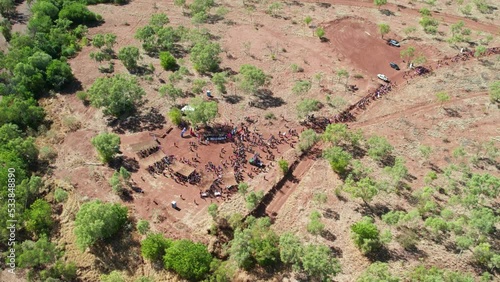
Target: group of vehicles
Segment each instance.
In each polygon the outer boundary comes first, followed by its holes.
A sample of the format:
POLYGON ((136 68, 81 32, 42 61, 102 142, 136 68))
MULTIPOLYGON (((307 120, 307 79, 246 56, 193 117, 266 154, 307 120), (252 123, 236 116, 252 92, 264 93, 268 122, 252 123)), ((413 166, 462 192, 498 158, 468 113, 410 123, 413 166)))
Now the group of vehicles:
MULTIPOLYGON (((392 39, 388 39, 387 42, 387 44, 395 47, 400 47, 400 43, 396 40, 392 39)), ((377 77, 382 80, 386 82, 390 82, 390 81, 386 75, 382 74, 377 74, 377 77)), ((390 64, 391 68, 392 68, 399 71, 400 70, 399 66, 395 63, 394 62, 390 62, 390 64)))

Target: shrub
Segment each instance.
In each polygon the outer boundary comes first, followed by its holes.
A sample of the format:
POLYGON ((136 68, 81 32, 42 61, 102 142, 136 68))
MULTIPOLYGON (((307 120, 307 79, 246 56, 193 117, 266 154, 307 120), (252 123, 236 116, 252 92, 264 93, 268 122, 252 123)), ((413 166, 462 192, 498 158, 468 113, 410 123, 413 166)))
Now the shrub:
POLYGON ((489 88, 489 92, 490 100, 494 103, 500 103, 500 80, 498 81, 496 81, 490 84, 489 88))
POLYGON ((312 112, 318 111, 321 107, 321 102, 317 100, 314 99, 304 98, 297 106, 298 117, 302 118, 306 116, 312 112))
POLYGON ((138 230, 140 234, 145 235, 150 229, 150 225, 148 221, 144 220, 139 220, 139 222, 137 224, 137 230, 138 230))
POLYGON ((45 146, 41 148, 40 149, 39 154, 39 158, 43 160, 48 160, 46 161, 52 162, 54 161, 58 154, 56 150, 53 147, 49 146, 45 146))
POLYGON ((45 234, 49 234, 53 224, 53 221, 51 217, 52 211, 49 203, 41 199, 37 199, 30 207, 25 213, 26 217, 26 229, 29 231, 34 233, 38 235, 45 234))
POLYGON ((76 97, 80 100, 83 101, 87 101, 88 97, 88 93, 84 91, 79 91, 76 93, 76 97))
POLYGON ((136 70, 138 66, 136 62, 140 59, 140 55, 138 47, 133 46, 127 46, 125 47, 124 47, 119 50, 118 57, 129 71, 134 70, 136 70))
POLYGON ((54 197, 56 201, 60 203, 61 202, 65 202, 68 197, 68 193, 64 190, 60 188, 56 188, 56 190, 54 192, 54 197))
POLYGON ((216 43, 200 42, 194 45, 191 50, 190 54, 190 58, 193 64, 195 70, 201 73, 210 72, 214 72, 219 68, 219 64, 221 60, 219 55, 222 51, 219 44, 216 43))
POLYGON ((165 238, 162 234, 156 234, 152 233, 147 235, 145 239, 141 241, 141 253, 143 257, 149 260, 156 261, 160 261, 165 254, 166 249, 170 247, 173 242, 169 239, 165 238))
POLYGON ((252 94, 256 92, 261 87, 266 83, 267 77, 264 72, 260 69, 252 65, 245 64, 240 67, 239 80, 239 87, 244 91, 252 94))
POLYGON ((170 52, 166 51, 162 52, 161 51, 159 56, 160 58, 160 63, 162 67, 166 70, 168 70, 172 71, 176 70, 178 66, 176 60, 171 54, 170 52))
POLYGON ((260 202, 264 196, 264 195, 263 191, 253 192, 254 191, 250 192, 246 198, 246 203, 247 209, 251 210, 255 209, 260 202))
POLYGON ((176 98, 180 98, 184 96, 182 89, 178 88, 177 88, 171 83, 167 83, 169 84, 163 85, 159 88, 159 92, 161 97, 167 96, 168 99, 174 102, 178 99, 176 98))
POLYGON ((293 87, 292 90, 293 93, 298 95, 299 94, 304 94, 308 92, 311 88, 312 85, 310 81, 308 80, 300 80, 296 82, 293 87))
POLYGON ((168 116, 170 120, 174 125, 179 126, 182 122, 182 112, 180 109, 176 108, 172 108, 168 113, 168 116))
POLYGON ((331 147, 324 150, 323 153, 323 158, 324 158, 329 161, 332 170, 338 173, 344 173, 349 163, 352 158, 351 154, 349 152, 345 151, 340 147, 334 146, 336 147, 331 147))
POLYGON ((286 174, 288 172, 289 168, 289 164, 286 160, 282 159, 278 161, 278 165, 280 168, 283 174, 286 174))
POLYGON ((196 94, 200 94, 203 93, 203 89, 207 84, 207 82, 205 80, 201 79, 195 79, 192 83, 191 91, 196 94))
POLYGON ((351 226, 352 237, 356 246, 365 254, 378 250, 381 246, 380 241, 379 232, 376 226, 371 218, 364 216, 362 220, 357 222, 351 226))
POLYGON ((88 25, 96 22, 101 20, 102 18, 101 16, 94 13, 89 10, 85 4, 77 2, 71 2, 63 6, 63 7, 59 12, 59 19, 67 19, 71 21, 73 25, 83 24, 88 25))
POLYGON ((320 137, 313 129, 307 129, 300 134, 298 147, 300 151, 305 152, 307 151, 319 141, 320 137))

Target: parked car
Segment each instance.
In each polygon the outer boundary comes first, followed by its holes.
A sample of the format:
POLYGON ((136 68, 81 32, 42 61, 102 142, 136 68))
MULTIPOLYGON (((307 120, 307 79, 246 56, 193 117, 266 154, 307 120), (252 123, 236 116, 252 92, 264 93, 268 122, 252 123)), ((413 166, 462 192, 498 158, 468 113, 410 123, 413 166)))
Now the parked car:
POLYGON ((391 68, 392 68, 399 71, 400 69, 398 65, 392 62, 390 64, 391 68))
POLYGON ((386 82, 389 82, 389 79, 383 74, 377 74, 377 77, 382 80, 386 82))
POLYGON ((389 39, 387 42, 388 44, 396 47, 400 47, 400 43, 397 41, 393 39, 389 39))

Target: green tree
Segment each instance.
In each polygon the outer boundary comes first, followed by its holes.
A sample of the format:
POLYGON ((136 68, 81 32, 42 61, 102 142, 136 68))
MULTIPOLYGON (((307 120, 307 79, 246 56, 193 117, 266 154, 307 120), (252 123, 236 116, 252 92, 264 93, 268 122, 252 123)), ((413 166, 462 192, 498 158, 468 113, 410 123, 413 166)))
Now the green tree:
POLYGON ((102 20, 102 17, 90 11, 85 4, 77 2, 71 2, 66 5, 65 4, 59 12, 59 19, 67 19, 71 21, 73 25, 83 24, 86 25, 92 24, 102 20))
POLYGON ((208 212, 211 217, 215 220, 217 218, 218 212, 218 208, 217 204, 213 203, 208 206, 208 212))
POLYGON ((260 69, 252 65, 245 64, 240 67, 239 78, 238 76, 239 82, 239 87, 244 91, 252 94, 256 92, 261 87, 266 83, 267 77, 265 73, 260 69))
POLYGON ((400 51, 400 56, 402 59, 407 61, 407 64, 410 64, 415 55, 416 49, 412 46, 408 46, 408 48, 400 51))
POLYGON ((387 263, 378 262, 374 262, 357 278, 356 282, 399 282, 400 280, 399 278, 394 276, 390 273, 389 268, 387 263))
POLYGON ((249 185, 247 183, 243 182, 242 182, 238 184, 238 192, 244 196, 245 196, 248 191, 248 189, 249 185))
POLYGON ((67 62, 58 60, 52 60, 50 64, 47 66, 46 73, 46 80, 50 87, 56 91, 61 90, 64 85, 73 80, 73 74, 71 68, 67 62))
POLYGON ((379 31, 381 35, 381 36, 383 40, 384 35, 388 34, 390 31, 390 26, 388 24, 382 23, 378 25, 379 31))
POLYGON ((120 204, 102 203, 99 199, 82 205, 76 216, 74 232, 76 236, 76 243, 81 250, 84 250, 94 244, 97 240, 108 239, 117 233, 127 221, 127 217, 128 209, 120 204))
POLYGON ((165 96, 170 100, 174 102, 179 98, 183 97, 185 95, 184 94, 182 90, 183 89, 177 88, 173 85, 175 84, 169 83, 165 85, 163 85, 161 86, 158 91, 159 91, 161 97, 163 97, 165 96))
POLYGON ((60 188, 56 188, 56 190, 54 192, 54 197, 57 202, 64 202, 68 197, 68 193, 64 190, 60 188))
POLYGON ((218 43, 198 42, 191 49, 190 54, 190 58, 192 63, 195 70, 201 73, 210 72, 216 72, 219 66, 221 59, 219 55, 222 51, 218 43))
POLYGON ((356 246, 365 254, 378 250, 381 246, 380 240, 379 231, 373 221, 370 217, 363 217, 363 219, 357 222, 351 226, 351 230, 352 238, 356 246))
POLYGON ((374 0, 374 3, 377 7, 379 10, 383 5, 387 4, 387 0, 374 0))
POLYGON ((202 123, 206 125, 217 116, 218 112, 218 107, 216 101, 205 101, 200 97, 196 97, 191 100, 189 105, 194 109, 191 111, 186 111, 186 117, 192 124, 196 125, 202 123))
POLYGON ((179 240, 173 242, 169 248, 167 248, 164 257, 164 264, 166 269, 175 271, 180 276, 185 279, 194 280, 201 280, 208 274, 212 260, 212 256, 208 251, 206 246, 202 244, 192 242, 188 240, 179 240))
POLYGON ((255 209, 260 202, 264 196, 264 195, 263 191, 256 191, 258 192, 251 191, 246 198, 246 203, 247 209, 251 210, 255 209))
POLYGON ((160 261, 165 254, 166 249, 170 247, 172 243, 172 241, 166 238, 161 234, 149 233, 145 239, 141 241, 141 253, 144 258, 153 261, 160 261))
POLYGON ((310 220, 307 226, 307 231, 312 234, 318 236, 316 235, 320 235, 323 231, 325 226, 321 221, 321 214, 317 211, 312 211, 310 215, 310 220))
POLYGON ((489 92, 490 100, 494 103, 500 103, 500 80, 498 81, 492 82, 489 86, 489 92))
POLYGON ((480 243, 480 244, 476 246, 473 250, 473 255, 475 260, 479 263, 485 265, 487 265, 490 260, 493 256, 493 252, 491 250, 491 245, 488 243, 480 243))
POLYGON ((120 176, 118 172, 114 172, 114 173, 110 179, 109 182, 112 188, 113 192, 119 195, 120 195, 124 192, 124 188, 122 184, 122 182, 120 176))
POLYGON ((349 175, 344 184, 344 190, 350 193, 354 198, 360 198, 364 202, 366 206, 370 207, 369 203, 379 192, 379 188, 376 182, 372 179, 368 177, 365 177, 356 182, 352 179, 350 175, 349 175))
POLYGON ((44 235, 35 242, 29 240, 23 241, 20 245, 20 250, 17 254, 17 262, 20 267, 24 268, 28 268, 39 267, 43 265, 55 262, 59 255, 60 255, 60 251, 56 247, 56 245, 51 242, 44 235))
POLYGON ((298 147, 300 151, 305 152, 309 150, 311 148, 319 141, 320 137, 313 129, 307 129, 302 132, 299 137, 299 142, 298 147))
POLYGON ((321 40, 325 40, 323 39, 325 35, 325 33, 324 28, 320 27, 317 27, 315 31, 315 35, 321 40))
POLYGON ((26 229, 29 231, 34 233, 38 235, 42 235, 43 234, 48 235, 54 223, 51 217, 52 211, 50 206, 48 202, 42 199, 37 199, 30 207, 25 214, 27 218, 26 223, 26 229))
POLYGON ((15 12, 15 2, 12 0, 1 0, 0 3, 0 13, 4 18, 8 18, 9 16, 10 15, 15 12))
POLYGON ((91 143, 96 149, 101 160, 106 163, 110 162, 115 156, 119 152, 120 138, 119 136, 113 133, 101 133, 91 139, 91 143))
POLYGON ((299 238, 290 232, 286 232, 281 235, 279 240, 280 256, 281 261, 286 264, 291 264, 294 270, 297 271, 301 268, 301 259, 304 253, 304 249, 301 243, 299 238))
POLYGON ((168 116, 170 120, 174 125, 179 126, 182 122, 182 112, 180 109, 176 108, 171 108, 168 113, 168 116))
POLYGON ((160 63, 162 67, 166 70, 174 71, 175 70, 178 68, 177 62, 175 58, 170 52, 166 51, 162 52, 161 51, 159 56, 160 58, 160 63))
POLYGON ((470 225, 475 228, 479 231, 484 234, 491 234, 495 229, 496 223, 500 221, 500 217, 496 216, 492 210, 483 206, 482 208, 478 208, 473 210, 472 211, 470 219, 470 225))
POLYGON ((205 80, 201 79, 195 79, 192 81, 192 85, 191 89, 192 93, 197 94, 202 94, 203 92, 203 88, 206 87, 207 83, 205 80))
POLYGON ((140 234, 145 235, 150 229, 150 225, 148 221, 146 220, 139 220, 139 222, 137 224, 137 230, 138 230, 140 234))
POLYGON ((118 57, 129 71, 134 71, 138 68, 137 62, 140 58, 140 54, 138 48, 134 46, 125 46, 119 50, 118 57))
POLYGON ((394 149, 392 145, 390 144, 386 138, 378 136, 371 136, 373 137, 369 138, 367 142, 368 146, 368 155, 373 159, 377 161, 381 161, 385 159, 391 155, 394 149))
POLYGON ((334 258, 332 253, 330 249, 326 246, 322 245, 309 245, 304 248, 304 253, 302 259, 303 271, 311 278, 320 281, 331 281, 332 277, 339 273, 341 269, 340 265, 337 259, 334 258))
POLYGON ((435 34, 437 33, 437 29, 439 25, 439 22, 435 19, 431 17, 425 16, 424 17, 423 16, 419 22, 419 23, 424 29, 425 32, 429 34, 435 34))
POLYGON ((125 280, 122 276, 118 271, 115 270, 113 271, 106 275, 107 274, 102 274, 100 277, 100 281, 103 282, 125 282, 125 280))
POLYGON ((225 72, 214 73, 211 80, 212 82, 216 87, 219 93, 226 93, 226 86, 225 86, 227 82, 227 73, 225 72))
POLYGON ((343 150, 341 147, 336 146, 334 147, 330 147, 324 150, 323 153, 323 158, 325 158, 329 162, 332 169, 334 171, 340 174, 344 173, 349 163, 352 158, 351 154, 348 152, 343 150))
POLYGON ((289 164, 286 160, 282 159, 281 158, 278 162, 278 166, 279 166, 281 171, 283 174, 284 175, 288 172, 289 168, 289 164))
POLYGON ((93 106, 98 107, 104 107, 104 114, 117 117, 130 114, 135 110, 136 105, 141 99, 145 95, 145 91, 140 87, 137 81, 133 76, 121 75, 116 75, 110 78, 97 78, 88 91, 90 101, 93 106))

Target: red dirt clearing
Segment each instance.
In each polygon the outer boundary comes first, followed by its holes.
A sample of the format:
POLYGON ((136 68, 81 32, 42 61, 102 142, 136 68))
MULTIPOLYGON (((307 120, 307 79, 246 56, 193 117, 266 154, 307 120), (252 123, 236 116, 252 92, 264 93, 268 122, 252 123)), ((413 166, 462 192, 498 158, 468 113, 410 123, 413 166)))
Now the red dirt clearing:
MULTIPOLYGON (((371 77, 375 78, 378 73, 387 75, 391 80, 401 72, 395 70, 390 67, 389 63, 394 62, 402 68, 406 65, 400 57, 400 51, 408 44, 403 44, 400 48, 388 45, 380 36, 377 25, 364 19, 355 17, 347 17, 324 24, 326 36, 331 42, 333 48, 343 56, 343 60, 346 60, 348 64, 367 72, 371 77)), ((429 60, 433 60, 433 54, 438 53, 427 46, 420 46, 412 41, 411 45, 416 47, 417 52, 421 52, 429 60)), ((393 35, 389 35, 385 38, 391 37, 397 39, 399 38, 393 35)))

